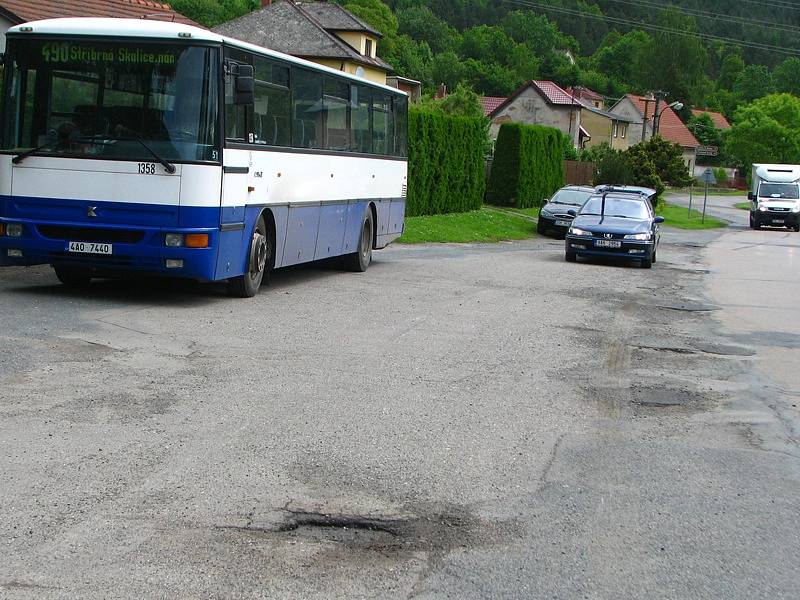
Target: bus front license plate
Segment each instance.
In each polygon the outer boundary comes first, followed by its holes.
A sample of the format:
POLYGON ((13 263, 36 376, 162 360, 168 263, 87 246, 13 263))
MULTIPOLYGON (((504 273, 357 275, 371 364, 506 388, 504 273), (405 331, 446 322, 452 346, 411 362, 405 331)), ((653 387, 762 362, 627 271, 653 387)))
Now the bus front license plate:
POLYGON ((112 244, 87 242, 79 242, 71 241, 67 243, 67 251, 71 253, 94 254, 110 255, 114 252, 112 244))
POLYGON ((782 219, 772 219, 772 223, 775 224, 784 224, 786 220, 782 219))

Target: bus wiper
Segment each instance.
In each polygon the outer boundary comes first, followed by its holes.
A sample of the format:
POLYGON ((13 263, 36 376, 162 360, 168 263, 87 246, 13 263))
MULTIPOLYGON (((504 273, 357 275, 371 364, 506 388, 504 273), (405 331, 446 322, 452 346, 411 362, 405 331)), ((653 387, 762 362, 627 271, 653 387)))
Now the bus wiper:
POLYGON ((164 168, 169 174, 173 174, 177 171, 175 165, 169 162, 157 153, 147 144, 143 138, 134 131, 127 128, 125 129, 129 136, 110 136, 114 139, 122 141, 135 141, 142 145, 164 168))
POLYGON ((57 145, 60 142, 51 140, 39 146, 25 151, 17 155, 12 158, 12 164, 19 164, 23 160, 28 157, 42 150, 46 149, 51 146, 57 145))

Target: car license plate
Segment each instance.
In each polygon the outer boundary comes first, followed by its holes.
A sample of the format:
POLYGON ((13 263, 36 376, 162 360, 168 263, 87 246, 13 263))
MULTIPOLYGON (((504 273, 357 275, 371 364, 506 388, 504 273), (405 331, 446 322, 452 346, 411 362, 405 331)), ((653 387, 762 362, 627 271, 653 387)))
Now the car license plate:
POLYGON ((113 248, 112 244, 102 243, 69 241, 67 244, 67 251, 71 253, 97 254, 110 255, 113 253, 113 248))
POLYGON ((555 226, 558 226, 567 227, 571 225, 571 221, 565 220, 556 220, 555 222, 555 226))
POLYGON ((782 219, 772 219, 772 223, 775 224, 784 224, 786 220, 782 219))
POLYGON ((616 248, 621 248, 621 241, 609 240, 595 240, 595 246, 599 247, 616 248))

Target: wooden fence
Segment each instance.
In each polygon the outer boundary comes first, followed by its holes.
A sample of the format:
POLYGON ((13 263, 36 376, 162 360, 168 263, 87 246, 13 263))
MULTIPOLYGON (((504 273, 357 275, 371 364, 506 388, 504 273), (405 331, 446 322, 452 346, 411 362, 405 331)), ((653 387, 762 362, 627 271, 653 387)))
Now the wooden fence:
POLYGON ((582 185, 591 186, 594 175, 594 163, 577 161, 564 160, 565 182, 568 185, 582 185))

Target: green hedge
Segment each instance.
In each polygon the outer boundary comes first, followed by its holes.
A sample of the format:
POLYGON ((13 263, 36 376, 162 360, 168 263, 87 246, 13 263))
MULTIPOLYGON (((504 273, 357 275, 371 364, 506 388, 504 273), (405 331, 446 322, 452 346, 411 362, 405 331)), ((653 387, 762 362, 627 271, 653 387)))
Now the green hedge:
POLYGON ((408 194, 406 214, 412 216, 472 211, 481 207, 485 190, 485 152, 487 140, 487 125, 484 119, 452 116, 415 109, 409 112, 409 135, 408 194))
POLYGON ((563 142, 561 132, 554 128, 513 123, 504 123, 499 131, 487 194, 487 201, 492 204, 512 206, 523 208, 538 206, 555 191, 564 185, 563 142))

